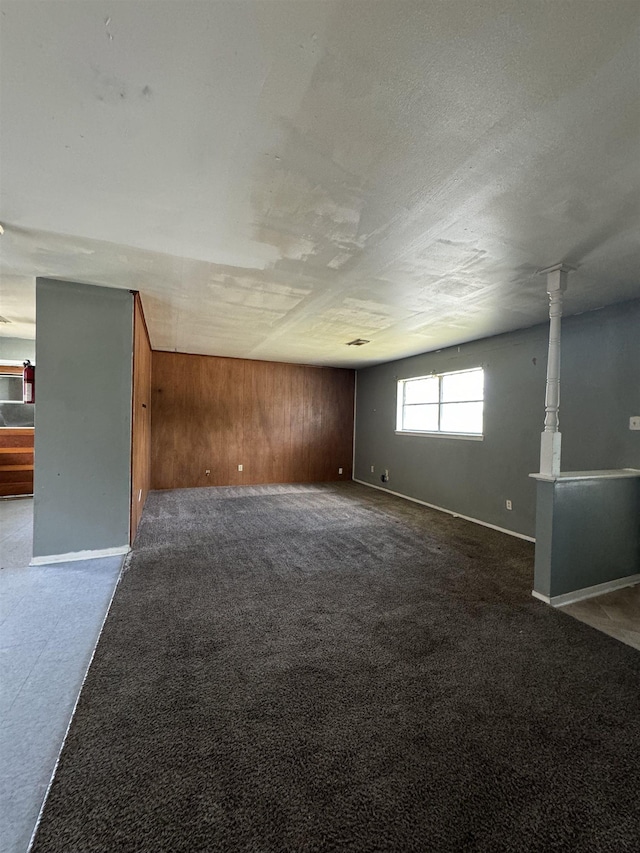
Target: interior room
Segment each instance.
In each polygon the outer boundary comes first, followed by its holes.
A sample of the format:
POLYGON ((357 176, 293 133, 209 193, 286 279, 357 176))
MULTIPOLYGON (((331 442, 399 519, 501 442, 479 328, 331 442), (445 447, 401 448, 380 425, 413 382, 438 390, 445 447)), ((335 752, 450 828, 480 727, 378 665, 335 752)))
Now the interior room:
POLYGON ((0 24, 0 667, 0 853, 161 850, 284 851, 635 850, 640 830, 637 709, 640 674, 640 115, 640 4, 627 0, 593 3, 493 0, 316 0, 2 1, 0 24))

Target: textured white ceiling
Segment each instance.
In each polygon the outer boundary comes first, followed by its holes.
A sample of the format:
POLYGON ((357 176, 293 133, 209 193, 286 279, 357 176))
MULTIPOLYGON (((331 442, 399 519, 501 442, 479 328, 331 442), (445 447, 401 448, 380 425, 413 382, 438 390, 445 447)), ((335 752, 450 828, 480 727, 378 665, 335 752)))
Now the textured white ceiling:
POLYGON ((154 348, 333 365, 364 365, 531 325, 547 318, 544 283, 535 270, 562 260, 577 267, 565 298, 568 314, 639 296, 640 3, 634 2, 438 0, 195 2, 1 0, 1 209, 0 313, 11 320, 0 335, 33 336, 33 276, 40 275, 141 290, 154 348), (344 343, 358 337, 372 340, 365 348, 347 348, 344 343))

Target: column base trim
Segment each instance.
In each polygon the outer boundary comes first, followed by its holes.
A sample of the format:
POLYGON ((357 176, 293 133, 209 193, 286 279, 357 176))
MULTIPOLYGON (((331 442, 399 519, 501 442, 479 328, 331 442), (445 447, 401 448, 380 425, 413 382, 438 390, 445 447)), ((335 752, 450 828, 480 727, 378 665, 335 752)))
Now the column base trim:
POLYGON ((29 563, 30 566, 38 566, 64 562, 80 561, 127 554, 130 549, 129 544, 117 547, 94 550, 87 550, 54 555, 34 556, 29 563))
POLYGON ((547 596, 532 589, 532 596, 537 599, 554 607, 559 607, 582 600, 590 598, 640 583, 640 574, 635 574, 616 579, 556 596, 547 596))

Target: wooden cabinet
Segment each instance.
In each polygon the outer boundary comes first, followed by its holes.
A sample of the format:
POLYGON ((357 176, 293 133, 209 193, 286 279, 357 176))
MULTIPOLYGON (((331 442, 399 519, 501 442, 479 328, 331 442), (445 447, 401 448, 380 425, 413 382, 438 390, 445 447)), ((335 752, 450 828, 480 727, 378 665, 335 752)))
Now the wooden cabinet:
POLYGON ((0 428, 0 497, 22 495, 28 495, 33 493, 34 446, 34 428, 0 428))

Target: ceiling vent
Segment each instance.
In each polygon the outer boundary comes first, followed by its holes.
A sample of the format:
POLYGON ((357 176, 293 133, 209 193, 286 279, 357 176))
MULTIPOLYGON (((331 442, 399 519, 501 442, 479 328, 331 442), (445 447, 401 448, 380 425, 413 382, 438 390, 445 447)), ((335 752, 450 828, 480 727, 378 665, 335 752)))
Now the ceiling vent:
POLYGON ((370 341, 365 339, 358 338, 346 343, 347 346, 361 346, 370 343, 370 341))

